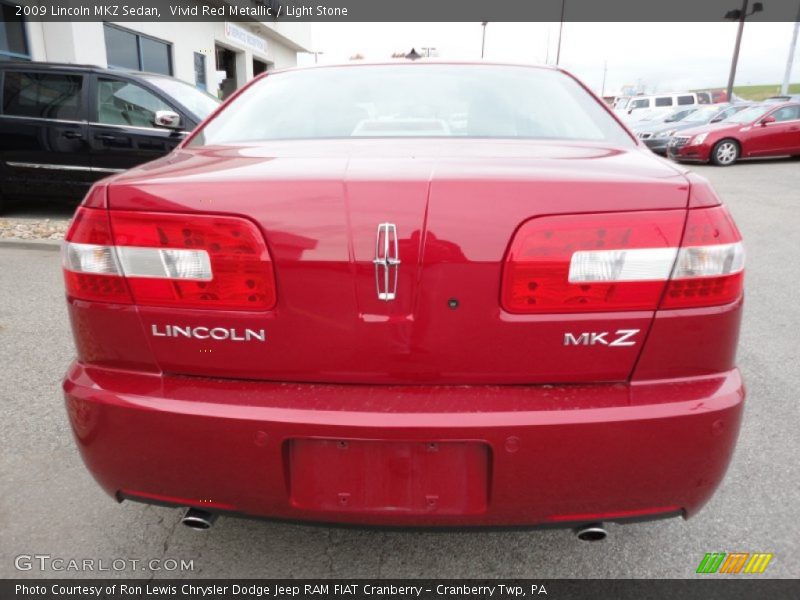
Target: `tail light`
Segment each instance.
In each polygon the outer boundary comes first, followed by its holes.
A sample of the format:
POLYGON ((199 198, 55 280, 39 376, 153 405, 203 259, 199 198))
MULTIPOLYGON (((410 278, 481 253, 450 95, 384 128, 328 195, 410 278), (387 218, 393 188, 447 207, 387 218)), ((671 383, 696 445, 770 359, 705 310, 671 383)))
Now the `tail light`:
POLYGON ((721 206, 688 211, 678 210, 555 216, 536 218, 524 223, 515 236, 506 258, 502 286, 502 304, 507 311, 515 313, 551 313, 652 310, 661 306, 672 308, 725 304, 739 298, 742 288, 743 250, 739 235, 727 211, 721 206))
POLYGON ((253 223, 241 218, 225 216, 97 210, 83 207, 78 210, 66 238, 63 250, 65 280, 68 296, 87 300, 155 306, 262 311, 273 307, 276 300, 275 282, 271 259, 262 235, 253 223))
POLYGON ((683 240, 661 308, 676 308, 719 305, 732 302, 739 298, 743 290, 744 250, 740 235, 728 211, 722 205, 716 207, 689 211, 683 240))

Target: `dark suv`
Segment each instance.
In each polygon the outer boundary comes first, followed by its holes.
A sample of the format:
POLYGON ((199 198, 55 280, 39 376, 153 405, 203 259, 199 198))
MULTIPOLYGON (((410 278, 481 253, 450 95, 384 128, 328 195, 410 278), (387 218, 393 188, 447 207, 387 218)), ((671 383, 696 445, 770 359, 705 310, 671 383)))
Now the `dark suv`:
POLYGON ((201 121, 219 105, 218 100, 186 83, 165 75, 111 70, 90 66, 47 63, 0 63, 0 211, 3 199, 12 197, 80 199, 93 182, 111 173, 116 173, 167 154, 201 121))

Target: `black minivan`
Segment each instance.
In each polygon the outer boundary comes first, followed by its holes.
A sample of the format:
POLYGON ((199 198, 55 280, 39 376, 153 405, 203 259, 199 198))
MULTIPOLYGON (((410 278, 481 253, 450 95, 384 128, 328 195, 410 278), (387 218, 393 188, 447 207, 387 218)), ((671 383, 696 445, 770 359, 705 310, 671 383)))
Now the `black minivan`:
POLYGON ((220 105, 218 100, 186 83, 166 75, 104 69, 92 66, 46 63, 0 62, 0 211, 4 198, 80 199, 95 180, 168 154, 201 121, 220 105))

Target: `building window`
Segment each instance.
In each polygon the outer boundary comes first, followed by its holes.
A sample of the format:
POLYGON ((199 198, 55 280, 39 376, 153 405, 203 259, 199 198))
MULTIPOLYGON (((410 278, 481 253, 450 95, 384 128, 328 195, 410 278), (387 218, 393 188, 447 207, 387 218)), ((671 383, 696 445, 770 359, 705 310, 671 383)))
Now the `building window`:
POLYGON ((16 116, 77 121, 83 119, 81 96, 83 81, 83 76, 51 73, 32 73, 10 70, 5 73, 3 91, 3 114, 16 116))
POLYGON ((0 2, 0 61, 5 60, 30 60, 25 29, 25 24, 22 18, 16 15, 16 7, 0 2))
POLYGON ((115 68, 143 71, 172 75, 171 44, 106 23, 104 29, 108 67, 115 68))
POLYGON ((204 54, 198 53, 194 53, 194 63, 195 85, 200 90, 207 91, 206 68, 206 58, 204 54))

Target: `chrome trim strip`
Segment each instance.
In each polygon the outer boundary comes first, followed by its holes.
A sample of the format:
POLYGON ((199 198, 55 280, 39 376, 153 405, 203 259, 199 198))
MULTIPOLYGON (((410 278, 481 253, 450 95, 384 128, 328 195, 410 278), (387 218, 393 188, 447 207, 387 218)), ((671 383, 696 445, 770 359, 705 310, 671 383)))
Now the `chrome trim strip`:
POLYGON ((397 290, 399 267, 400 263, 397 233, 395 224, 389 223, 380 223, 378 227, 376 239, 374 264, 377 295, 379 299, 387 302, 395 299, 397 290))
POLYGON ((122 125, 110 124, 95 122, 89 122, 89 126, 102 127, 123 130, 131 129, 139 131, 154 132, 160 132, 175 135, 186 136, 190 132, 184 131, 176 131, 165 128, 122 125))
POLYGON ((128 169, 118 168, 109 168, 95 167, 91 167, 91 172, 106 173, 121 173, 126 171, 128 169))
POLYGON ((41 163, 31 163, 8 161, 5 163, 11 167, 37 169, 57 170, 80 171, 90 172, 93 168, 88 166, 68 165, 43 164, 41 163))
POLYGON ((88 121, 79 121, 69 120, 55 119, 43 117, 22 116, 18 115, 4 114, 0 114, 0 118, 6 118, 22 120, 28 120, 41 121, 55 123, 69 124, 82 125, 86 125, 88 121))
POLYGON ((165 128, 149 127, 126 125, 122 125, 108 124, 96 122, 67 120, 38 117, 4 114, 0 114, 0 118, 6 118, 22 120, 30 120, 42 122, 81 125, 88 125, 100 127, 105 127, 117 129, 135 129, 133 130, 164 132, 184 136, 188 135, 189 131, 176 131, 165 128))
POLYGON ((78 171, 85 172, 112 173, 120 173, 126 171, 126 169, 108 168, 94 167, 75 165, 63 165, 36 163, 31 163, 10 161, 6 161, 6 165, 10 167, 52 170, 78 171))

